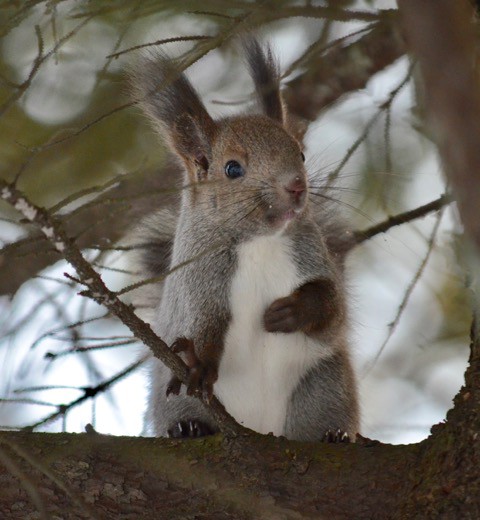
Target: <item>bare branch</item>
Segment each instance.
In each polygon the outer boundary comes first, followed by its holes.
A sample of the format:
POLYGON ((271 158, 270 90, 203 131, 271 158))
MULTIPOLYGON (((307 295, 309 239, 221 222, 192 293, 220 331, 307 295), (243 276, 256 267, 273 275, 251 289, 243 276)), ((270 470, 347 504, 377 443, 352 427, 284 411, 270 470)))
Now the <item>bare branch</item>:
POLYGON ((354 245, 357 245, 379 234, 384 233, 394 227, 402 224, 410 222, 416 219, 421 218, 433 212, 441 209, 453 201, 451 194, 445 193, 437 199, 431 202, 409 211, 390 217, 386 220, 362 231, 357 231, 353 233, 354 237, 354 245))
POLYGON ((38 26, 35 27, 38 41, 38 54, 34 61, 29 74, 26 80, 16 88, 14 93, 0 106, 0 117, 3 116, 6 111, 10 109, 15 102, 20 99, 30 86, 42 64, 52 55, 57 52, 59 48, 80 31, 93 17, 89 16, 83 20, 68 33, 59 40, 50 51, 44 54, 42 35, 38 26))
POLYGON ((58 352, 50 352, 50 351, 45 354, 45 357, 53 361, 59 358, 74 354, 89 352, 108 349, 116 348, 125 346, 129 346, 138 342, 134 337, 133 339, 125 340, 112 341, 95 345, 81 346, 77 346, 75 345, 68 349, 58 352))
POLYGON ((106 57, 109 58, 117 58, 122 55, 130 52, 144 48, 157 46, 165 44, 174 42, 197 41, 202 40, 206 40, 211 38, 210 36, 202 35, 193 35, 191 36, 185 36, 175 37, 157 40, 153 42, 150 42, 133 46, 111 54, 106 57))
POLYGON ((297 6, 284 6, 280 9, 272 9, 271 6, 262 6, 256 7, 256 12, 258 17, 263 23, 275 20, 293 17, 316 18, 325 19, 329 21, 342 22, 356 21, 375 22, 382 18, 389 11, 374 11, 352 10, 344 9, 332 6, 325 7, 308 5, 304 6, 299 5, 297 6))
MULTIPOLYGON (((108 183, 97 187, 101 189, 109 188, 92 202, 85 204, 69 214, 57 216, 69 235, 77 237, 77 244, 81 249, 100 244, 114 243, 121 238, 132 222, 137 222, 145 215, 153 211, 161 203, 174 191, 171 187, 180 174, 177 168, 171 165, 160 171, 149 170, 122 176, 118 181, 118 185, 108 187, 108 183), (133 205, 127 201, 146 194, 157 195, 144 198, 141 203, 133 205), (115 220, 111 219, 111 214, 116 214, 115 220)), ((2 272, 8 272, 10 276, 0 276, 0 294, 14 294, 21 284, 30 279, 41 270, 58 261, 61 257, 40 232, 34 231, 27 237, 5 247, 0 250, 0 264, 2 272), (21 256, 22 262, 17 261, 21 256)), ((76 200, 74 195, 64 200, 60 205, 76 200)), ((90 190, 84 190, 83 195, 90 190)), ((56 211, 60 206, 55 206, 56 211)))
MULTIPOLYGON (((78 389, 83 391, 81 396, 67 404, 58 405, 54 405, 50 403, 39 403, 32 399, 30 404, 42 404, 46 406, 55 406, 57 410, 40 420, 34 423, 24 427, 22 429, 26 431, 32 431, 41 426, 46 425, 62 417, 65 417, 68 412, 90 399, 95 398, 98 394, 106 392, 111 387, 124 378, 136 370, 147 360, 149 356, 144 356, 139 360, 129 365, 124 369, 112 377, 93 387, 84 387, 78 389)), ((28 400, 18 400, 10 400, 10 402, 24 402, 28 400)))
POLYGON ((339 174, 350 159, 367 137, 370 131, 381 115, 385 111, 389 111, 395 99, 402 89, 407 85, 410 80, 412 72, 412 67, 409 67, 408 71, 403 80, 393 89, 392 89, 387 98, 379 107, 375 113, 371 117, 365 125, 362 132, 348 150, 339 164, 328 176, 328 181, 330 182, 337 178, 339 174))

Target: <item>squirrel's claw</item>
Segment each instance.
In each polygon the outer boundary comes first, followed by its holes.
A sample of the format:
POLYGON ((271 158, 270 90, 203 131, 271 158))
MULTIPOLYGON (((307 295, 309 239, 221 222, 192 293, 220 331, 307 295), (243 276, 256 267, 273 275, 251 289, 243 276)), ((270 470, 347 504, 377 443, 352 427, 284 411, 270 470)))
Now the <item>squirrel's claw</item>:
POLYGON ((213 435, 215 432, 205 423, 201 421, 197 420, 191 420, 187 421, 180 421, 176 423, 170 428, 169 428, 167 433, 170 438, 175 438, 179 439, 184 438, 195 438, 204 436, 209 435, 213 435))
POLYGON ((193 341, 188 339, 184 337, 178 337, 171 346, 172 353, 173 352, 178 354, 184 352, 189 353, 193 353, 193 355, 195 355, 194 350, 194 345, 193 341))
MULTIPOLYGON (((193 341, 183 337, 176 339, 170 349, 177 354, 182 354, 182 358, 186 364, 189 370, 188 380, 186 385, 187 389, 186 393, 191 396, 200 393, 205 401, 209 402, 213 395, 213 386, 218 377, 218 372, 216 368, 202 362, 196 354, 193 341)), ((174 375, 167 386, 166 395, 174 394, 178 396, 182 384, 174 375)))
POLYGON ((172 376, 167 386, 166 393, 167 398, 171 394, 175 395, 179 395, 179 394, 181 387, 181 382, 176 376, 172 376))
POLYGON ((326 431, 322 440, 323 442, 332 443, 350 443, 350 438, 347 432, 343 431, 340 429, 334 430, 330 429, 326 431))
POLYGON ((205 401, 209 402, 213 395, 213 386, 218 376, 217 370, 213 368, 203 364, 199 361, 197 365, 190 369, 189 379, 187 387, 187 395, 194 395, 198 392, 201 392, 202 397, 205 401))
POLYGON ((303 324, 301 318, 301 314, 298 310, 297 299, 295 296, 291 295, 286 297, 275 300, 266 311, 264 315, 264 323, 265 329, 269 332, 283 332, 285 333, 294 332, 302 328, 303 324))

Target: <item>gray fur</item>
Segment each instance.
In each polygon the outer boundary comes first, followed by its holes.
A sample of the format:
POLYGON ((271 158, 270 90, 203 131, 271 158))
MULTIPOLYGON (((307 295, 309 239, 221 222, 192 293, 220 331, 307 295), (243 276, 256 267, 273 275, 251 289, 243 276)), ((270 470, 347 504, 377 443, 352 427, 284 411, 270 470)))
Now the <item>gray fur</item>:
POLYGON ((322 438, 326 431, 330 429, 342 431, 354 435, 358 426, 358 411, 356 399, 352 399, 352 388, 355 383, 350 363, 345 352, 338 352, 332 356, 319 362, 316 366, 309 371, 299 383, 293 395, 287 411, 285 427, 285 434, 287 438, 305 441, 317 441, 322 438))

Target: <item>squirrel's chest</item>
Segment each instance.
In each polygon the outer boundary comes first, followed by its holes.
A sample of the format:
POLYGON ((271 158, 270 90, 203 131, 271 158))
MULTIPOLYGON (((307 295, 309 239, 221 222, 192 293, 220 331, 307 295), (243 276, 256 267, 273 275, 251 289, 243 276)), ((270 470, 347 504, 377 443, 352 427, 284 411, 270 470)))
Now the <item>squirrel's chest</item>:
POLYGON ((287 296, 302 283, 293 260, 292 245, 287 236, 274 235, 257 238, 239 246, 237 268, 232 280, 230 290, 230 310, 232 318, 225 336, 224 349, 219 369, 219 378, 215 385, 215 392, 231 414, 242 424, 262 433, 282 434, 289 400, 300 379, 316 360, 318 353, 313 340, 300 332, 287 334, 266 332, 263 326, 263 315, 270 304, 278 298, 287 296))

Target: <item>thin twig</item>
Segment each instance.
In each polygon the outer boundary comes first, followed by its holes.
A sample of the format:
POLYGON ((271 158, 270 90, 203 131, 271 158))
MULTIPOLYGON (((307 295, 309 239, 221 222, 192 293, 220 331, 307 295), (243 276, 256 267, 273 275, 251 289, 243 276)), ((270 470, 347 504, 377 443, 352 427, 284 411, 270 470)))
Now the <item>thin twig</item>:
POLYGON ((109 318, 111 312, 107 312, 102 315, 90 318, 83 320, 79 320, 73 323, 70 323, 64 326, 58 328, 52 329, 44 333, 39 337, 31 344, 30 349, 34 349, 39 343, 48 337, 53 336, 59 332, 63 332, 67 330, 75 329, 85 324, 109 318))
POLYGON ((423 273, 433 250, 435 240, 440 224, 443 213, 441 210, 434 225, 427 244, 427 251, 421 263, 407 289, 401 302, 394 319, 388 326, 389 331, 384 341, 373 359, 365 370, 363 376, 364 377, 368 375, 374 367, 382 354, 386 346, 393 335, 398 325, 405 310, 412 293, 423 273))
POLYGON ((326 43, 325 44, 323 34, 308 47, 302 55, 298 58, 282 73, 281 77, 282 79, 286 78, 296 70, 306 64, 310 60, 315 58, 316 59, 327 51, 344 43, 351 38, 372 30, 373 26, 369 26, 365 27, 341 37, 337 38, 330 42, 326 43))
POLYGON ((375 12, 359 10, 349 10, 336 7, 310 6, 284 6, 280 9, 272 9, 270 5, 262 8, 257 8, 256 10, 263 24, 270 21, 293 17, 316 18, 321 18, 329 20, 333 22, 348 22, 356 20, 358 21, 373 22, 379 21, 385 14, 389 15, 393 12, 389 10, 379 10, 375 12))
POLYGON ((22 429, 26 431, 32 431, 39 427, 50 423, 61 417, 65 417, 68 412, 88 400, 93 398, 97 395, 105 392, 112 386, 133 372, 143 364, 150 356, 148 355, 143 357, 139 360, 129 365, 124 369, 112 377, 93 387, 84 387, 80 389, 84 392, 81 396, 67 404, 55 405, 58 409, 56 411, 34 423, 24 427, 22 429))
POLYGON ((85 353, 95 351, 104 350, 126 346, 134 344, 138 341, 135 337, 134 339, 119 341, 114 341, 108 342, 101 344, 85 346, 73 346, 66 350, 59 352, 46 352, 44 357, 52 361, 53 361, 59 358, 74 354, 85 353))
POLYGON ((28 404, 38 406, 56 407, 59 406, 53 403, 42 401, 34 399, 24 398, 0 398, 0 403, 5 403, 24 404, 28 404))
POLYGON ((50 51, 44 54, 43 41, 39 26, 35 27, 38 43, 38 52, 28 76, 26 80, 16 88, 16 90, 0 107, 0 117, 19 99, 20 99, 30 86, 40 67, 48 58, 58 51, 58 49, 81 30, 94 16, 89 16, 83 20, 68 33, 60 39, 58 41, 50 51))
POLYGON ((389 111, 395 99, 400 92, 409 82, 411 77, 414 64, 411 64, 405 76, 399 84, 395 88, 391 90, 386 100, 379 106, 377 110, 369 120, 365 126, 363 131, 347 151, 347 152, 335 170, 328 175, 328 182, 330 183, 337 178, 339 174, 346 164, 368 135, 370 131, 385 109, 389 111))
POLYGON ((111 54, 105 57, 110 59, 113 58, 117 58, 122 55, 133 51, 145 48, 163 45, 168 43, 179 42, 193 41, 206 40, 211 38, 211 36, 203 35, 193 35, 191 36, 186 36, 174 37, 163 39, 157 40, 153 42, 149 42, 142 44, 136 45, 111 54))

